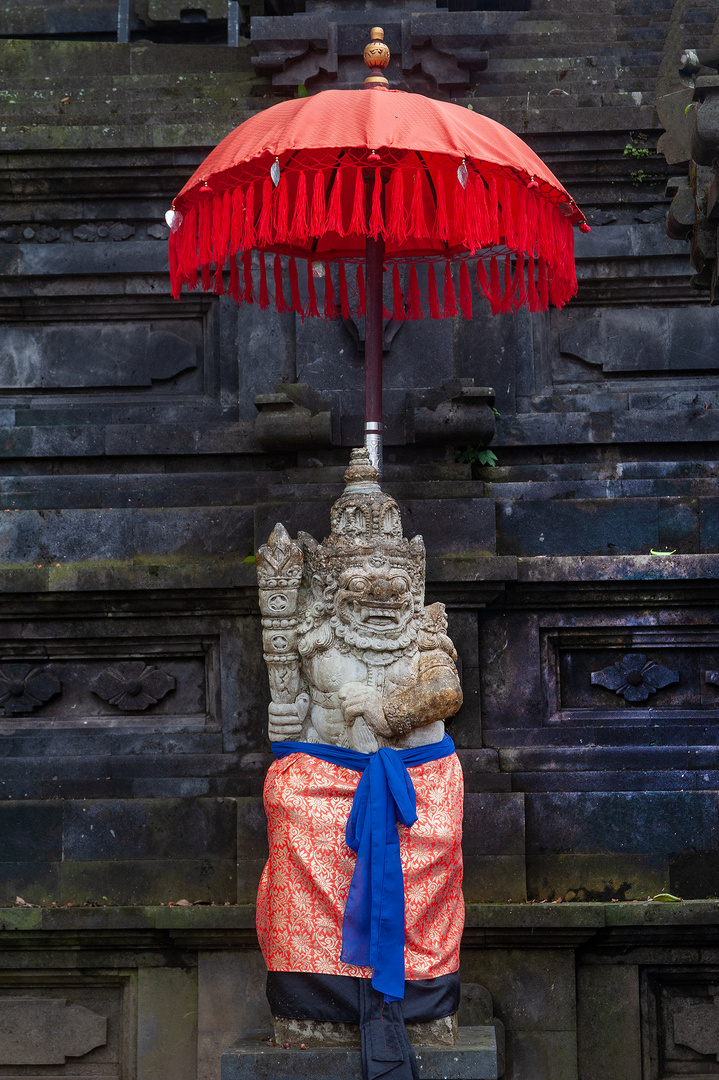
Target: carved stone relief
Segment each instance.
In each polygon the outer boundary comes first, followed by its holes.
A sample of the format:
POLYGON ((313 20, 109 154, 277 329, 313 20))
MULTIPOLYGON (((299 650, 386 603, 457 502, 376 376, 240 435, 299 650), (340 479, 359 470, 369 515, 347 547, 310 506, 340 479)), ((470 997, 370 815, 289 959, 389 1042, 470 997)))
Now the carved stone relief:
POLYGON ((176 687, 176 678, 159 668, 146 665, 144 661, 129 661, 116 664, 97 675, 90 685, 92 692, 124 711, 142 711, 155 704, 176 687))
POLYGON ((601 670, 591 673, 591 684, 602 686, 622 696, 628 701, 643 701, 663 687, 679 681, 679 675, 651 659, 647 660, 644 654, 630 653, 615 663, 601 670))
POLYGON ((6 713, 16 714, 32 712, 61 691, 61 682, 56 676, 39 666, 29 664, 5 662, 0 669, 0 705, 6 713))

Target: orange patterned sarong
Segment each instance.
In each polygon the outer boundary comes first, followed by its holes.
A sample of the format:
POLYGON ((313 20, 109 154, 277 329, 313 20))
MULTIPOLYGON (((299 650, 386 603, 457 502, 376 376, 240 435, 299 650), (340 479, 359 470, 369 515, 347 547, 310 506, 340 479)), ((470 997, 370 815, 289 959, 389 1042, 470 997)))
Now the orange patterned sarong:
MULTIPOLYGON (((304 972, 370 977, 373 969, 344 964, 340 959, 342 944, 342 921, 356 858, 345 842, 345 827, 360 774, 300 752, 274 762, 267 773, 264 790, 270 852, 260 883, 257 904, 257 932, 268 970, 304 972)), ((456 754, 408 769, 416 791, 417 821, 410 829, 398 825, 405 892, 405 977, 413 981, 453 973, 459 968, 459 947, 464 921, 461 844, 464 782, 456 754)))

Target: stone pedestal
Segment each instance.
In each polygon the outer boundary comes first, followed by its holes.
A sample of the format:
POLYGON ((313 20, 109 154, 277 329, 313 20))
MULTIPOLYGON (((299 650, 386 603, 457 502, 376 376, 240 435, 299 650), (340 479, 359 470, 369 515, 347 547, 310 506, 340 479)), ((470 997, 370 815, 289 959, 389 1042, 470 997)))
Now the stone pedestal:
MULTIPOLYGON (((303 1049, 272 1047, 258 1034, 237 1041, 222 1054, 221 1080, 304 1080, 335 1080, 339 1076, 361 1076, 360 1050, 348 1047, 303 1049)), ((414 1047, 419 1073, 423 1080, 495 1080, 504 1074, 504 1046, 498 1044, 496 1029, 491 1026, 461 1027, 455 1047, 423 1045, 414 1047)))

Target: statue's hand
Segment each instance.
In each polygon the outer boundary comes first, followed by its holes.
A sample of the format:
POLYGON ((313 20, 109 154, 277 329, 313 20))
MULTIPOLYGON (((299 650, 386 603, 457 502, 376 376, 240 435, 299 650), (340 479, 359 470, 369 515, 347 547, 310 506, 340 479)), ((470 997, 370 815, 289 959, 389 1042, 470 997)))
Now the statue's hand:
POLYGON ((381 696, 377 690, 365 684, 357 682, 347 682, 339 689, 338 696, 344 721, 351 728, 360 716, 372 731, 381 735, 391 735, 391 731, 386 722, 381 696))
POLYGON ((269 717, 268 734, 271 742, 293 740, 300 738, 302 734, 303 725, 310 703, 309 695, 301 692, 294 703, 282 704, 273 702, 269 705, 268 712, 269 717))

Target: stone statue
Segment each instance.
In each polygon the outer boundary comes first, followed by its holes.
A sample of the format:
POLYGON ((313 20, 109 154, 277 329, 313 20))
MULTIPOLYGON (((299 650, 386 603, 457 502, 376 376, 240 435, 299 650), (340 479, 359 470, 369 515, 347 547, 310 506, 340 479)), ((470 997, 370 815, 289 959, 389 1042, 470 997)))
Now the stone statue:
POLYGON ((463 782, 460 764, 443 722, 461 707, 462 694, 443 604, 424 605, 425 551, 422 538, 404 539, 397 502, 382 490, 366 449, 353 450, 344 492, 331 509, 331 536, 321 543, 302 532, 294 542, 280 523, 257 555, 264 652, 270 678, 269 735, 276 758, 265 779, 264 800, 268 821, 269 855, 257 894, 257 931, 268 969, 267 992, 278 1038, 287 1046, 293 1031, 314 1042, 319 1032, 336 1043, 341 1029, 352 1028, 361 1047, 364 1080, 411 1080, 418 1075, 408 1033, 428 1026, 452 1043, 459 997, 459 947, 463 925, 461 834, 463 782))
POLYGON ((321 545, 304 532, 295 544, 280 523, 257 555, 266 662, 269 669, 273 701, 269 708, 269 737, 272 742, 291 739, 342 746, 370 754, 382 746, 403 748, 441 741, 446 718, 453 716, 463 702, 456 665, 456 650, 446 633, 447 621, 442 603, 424 606, 425 550, 421 536, 404 539, 398 507, 390 495, 382 492, 365 450, 354 450, 346 473, 346 490, 332 508, 330 538, 321 545))

